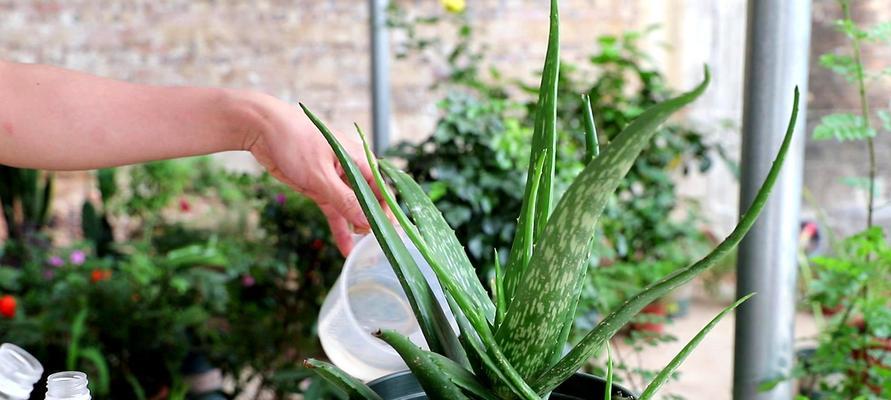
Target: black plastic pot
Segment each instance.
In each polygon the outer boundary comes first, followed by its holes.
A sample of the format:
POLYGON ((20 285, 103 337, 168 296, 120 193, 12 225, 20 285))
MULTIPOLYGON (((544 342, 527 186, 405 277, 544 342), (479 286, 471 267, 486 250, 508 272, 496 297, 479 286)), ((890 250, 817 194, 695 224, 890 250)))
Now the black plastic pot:
MULTIPOLYGON (((401 371, 372 381, 369 386, 385 400, 417 400, 428 399, 417 381, 409 371, 401 371)), ((604 379, 587 374, 577 373, 558 387, 550 396, 550 400, 602 400, 606 383, 604 379)), ((634 398, 630 391, 617 385, 613 385, 613 399, 617 400, 634 398)))

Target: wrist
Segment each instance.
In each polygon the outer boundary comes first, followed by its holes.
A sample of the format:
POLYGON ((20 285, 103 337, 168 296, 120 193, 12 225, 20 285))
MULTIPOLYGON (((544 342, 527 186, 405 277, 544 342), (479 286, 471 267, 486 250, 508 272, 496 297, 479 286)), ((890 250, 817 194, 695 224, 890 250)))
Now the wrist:
POLYGON ((272 112, 271 103, 278 100, 262 93, 246 90, 224 89, 224 107, 231 140, 230 145, 230 150, 249 150, 260 138, 269 134, 272 130, 271 116, 272 112))

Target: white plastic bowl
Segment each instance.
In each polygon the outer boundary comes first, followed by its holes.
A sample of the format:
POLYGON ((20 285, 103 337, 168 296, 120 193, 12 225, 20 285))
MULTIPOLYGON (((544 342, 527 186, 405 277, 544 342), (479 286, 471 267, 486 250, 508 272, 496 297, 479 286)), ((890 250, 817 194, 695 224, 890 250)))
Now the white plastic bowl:
MULTIPOLYGON (((372 336, 373 332, 383 329, 395 330, 410 338, 417 345, 426 349, 426 344, 407 298, 374 236, 369 234, 359 239, 346 261, 341 273, 325 300, 320 312, 318 334, 325 353, 334 364, 356 378, 368 381, 408 368, 397 353, 384 342, 372 336)), ((452 322, 452 328, 457 331, 457 325, 448 309, 442 290, 433 272, 420 253, 404 235, 403 240, 430 285, 441 305, 452 322)))

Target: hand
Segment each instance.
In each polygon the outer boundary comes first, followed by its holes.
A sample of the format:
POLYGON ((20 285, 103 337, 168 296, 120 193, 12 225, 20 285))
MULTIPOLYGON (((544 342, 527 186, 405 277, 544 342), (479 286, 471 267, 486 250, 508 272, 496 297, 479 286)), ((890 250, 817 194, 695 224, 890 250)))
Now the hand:
MULTIPOLYGON (((365 233, 370 227, 358 201, 347 181, 344 170, 326 140, 303 112, 298 108, 268 96, 252 94, 258 118, 259 129, 249 132, 245 137, 243 148, 251 152, 270 174, 295 190, 307 196, 316 202, 327 219, 335 241, 342 254, 347 255, 353 247, 352 232, 365 233)), ((365 178, 380 197, 361 143, 338 135, 339 140, 350 154, 365 178)))

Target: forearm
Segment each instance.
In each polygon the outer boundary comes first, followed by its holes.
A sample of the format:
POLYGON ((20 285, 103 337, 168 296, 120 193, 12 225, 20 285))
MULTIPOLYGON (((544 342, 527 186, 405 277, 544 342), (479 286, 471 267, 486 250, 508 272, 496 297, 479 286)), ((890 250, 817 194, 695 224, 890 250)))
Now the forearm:
POLYGON ((224 89, 135 85, 48 66, 5 63, 0 62, 0 164, 22 167, 56 170, 90 169, 232 150, 243 150, 250 139, 258 134, 264 122, 256 102, 248 100, 258 96, 224 89))

